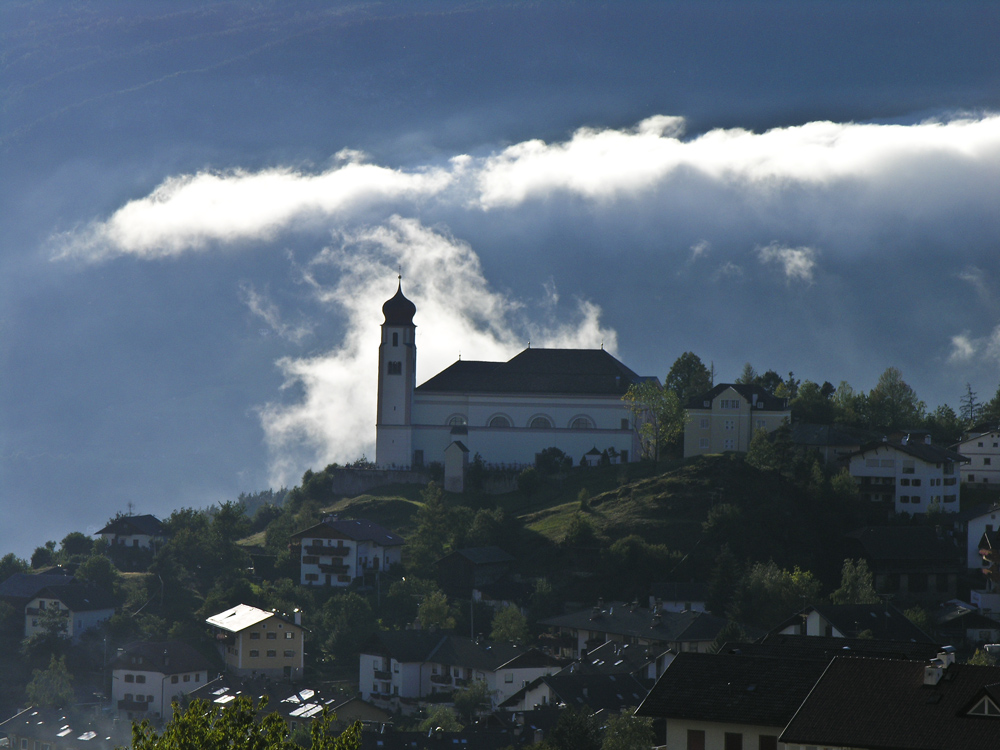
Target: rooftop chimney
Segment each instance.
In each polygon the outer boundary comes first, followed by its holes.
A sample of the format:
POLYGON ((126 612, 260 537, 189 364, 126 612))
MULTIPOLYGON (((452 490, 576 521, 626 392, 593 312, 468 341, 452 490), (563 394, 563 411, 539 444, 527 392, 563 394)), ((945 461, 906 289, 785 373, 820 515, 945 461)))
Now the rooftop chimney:
POLYGON ((924 668, 924 674, 923 685, 934 686, 939 683, 943 675, 944 668, 943 663, 939 658, 935 658, 928 663, 924 668))

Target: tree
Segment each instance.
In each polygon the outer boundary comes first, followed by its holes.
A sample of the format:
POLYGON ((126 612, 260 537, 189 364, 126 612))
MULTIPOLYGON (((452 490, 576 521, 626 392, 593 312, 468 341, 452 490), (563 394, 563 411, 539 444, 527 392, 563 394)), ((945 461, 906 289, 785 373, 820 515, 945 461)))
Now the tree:
POLYGON ((635 716, 635 708, 628 708, 618 715, 609 718, 605 727, 600 750, 648 750, 656 744, 656 739, 651 718, 635 716))
POLYGON ((708 582, 707 610, 717 616, 722 616, 731 609, 731 604, 737 588, 743 576, 739 563, 728 543, 724 543, 717 556, 708 582))
POLYGON ((323 625, 328 634, 325 645, 327 649, 336 659, 339 664, 356 663, 361 649, 367 639, 378 630, 376 618, 367 599, 352 591, 330 598, 323 607, 323 625))
POLYGON ((685 352, 674 362, 666 376, 665 388, 674 392, 683 406, 690 400, 712 389, 712 381, 710 372, 697 355, 692 352, 685 352))
POLYGON ((963 429, 963 422, 949 405, 945 404, 939 406, 926 417, 925 428, 931 433, 933 443, 949 445, 958 441, 961 437, 963 429))
POLYGON ((860 425, 860 412, 863 404, 864 398, 856 393, 850 384, 845 381, 841 381, 833 393, 831 398, 834 408, 835 421, 843 424, 855 426, 860 425))
POLYGON ((401 580, 393 582, 385 595, 380 614, 385 627, 392 629, 399 629, 412 625, 416 620, 420 602, 433 592, 438 591, 437 586, 433 581, 412 576, 407 576, 401 580))
MULTIPOLYGON (((277 713, 264 713, 266 698, 255 705, 249 697, 240 696, 223 708, 201 699, 193 700, 186 710, 180 710, 176 703, 173 716, 160 733, 156 732, 148 720, 132 724, 132 750, 182 750, 208 748, 215 750, 295 750, 301 747, 289 740, 289 731, 285 720, 277 713)), ((360 746, 361 722, 356 722, 339 735, 330 731, 335 715, 324 711, 323 715, 313 721, 310 727, 310 750, 357 750, 360 746)))
POLYGON ((769 628, 811 603, 819 602, 821 585, 811 572, 802 570, 797 565, 790 571, 780 568, 772 560, 767 563, 756 563, 744 577, 736 589, 732 609, 732 618, 738 622, 769 628))
POLYGON ((52 654, 47 670, 34 669, 31 680, 26 687, 26 699, 33 705, 43 707, 63 708, 69 705, 74 700, 74 692, 72 686, 72 678, 67 668, 65 656, 57 657, 52 654))
POLYGON ((980 413, 980 419, 996 425, 1000 424, 1000 386, 998 386, 996 393, 991 400, 982 406, 980 413))
POLYGON ((835 413, 835 405, 817 383, 807 380, 801 383, 796 396, 790 402, 793 422, 798 422, 816 424, 830 424, 834 421, 835 413))
POLYGON ((417 620, 423 630, 433 627, 448 630, 454 629, 456 624, 456 614, 454 608, 450 606, 446 595, 440 591, 434 591, 426 596, 419 606, 417 613, 417 620))
POLYGON ((629 387, 622 399, 625 403, 625 407, 631 416, 632 426, 638 433, 644 458, 659 460, 661 448, 682 436, 686 417, 686 413, 676 393, 668 389, 663 388, 656 382, 648 380, 629 387))
POLYGON ((491 705, 491 696, 488 684, 482 679, 472 681, 466 688, 455 691, 453 701, 461 719, 468 723, 474 721, 480 710, 489 709, 491 705))
POLYGON ((772 395, 777 395, 778 388, 783 386, 784 382, 781 376, 773 369, 769 369, 764 373, 755 377, 750 384, 759 386, 772 395))
POLYGON ((80 532, 74 531, 66 535, 62 540, 60 549, 63 559, 68 559, 74 556, 82 555, 89 556, 93 547, 93 539, 80 532))
POLYGON ((759 428, 754 431, 744 461, 750 466, 762 471, 775 471, 781 466, 774 447, 768 438, 767 431, 763 428, 759 428))
POLYGON ((0 558, 0 583, 2 583, 16 573, 25 573, 29 571, 30 567, 28 562, 18 557, 13 553, 9 553, 0 558))
POLYGON ((737 384, 752 385, 758 380, 758 373, 749 362, 746 362, 740 375, 735 381, 737 384))
POLYGON ((978 400, 977 394, 972 389, 970 383, 966 383, 966 392, 960 400, 961 408, 961 419, 966 426, 971 426, 977 421, 984 406, 978 400))
POLYGON ((548 740, 549 744, 557 750, 601 750, 601 730, 600 721, 586 706, 577 711, 571 706, 562 710, 548 740))
POLYGON ((419 725, 420 731, 427 732, 439 729, 445 732, 459 732, 463 728, 458 719, 454 710, 447 706, 443 705, 432 707, 429 712, 427 717, 419 725))
POLYGON ((430 481, 421 494, 422 504, 416 514, 416 529, 409 541, 410 565, 415 573, 429 577, 435 573, 433 566, 435 561, 444 555, 453 531, 452 515, 445 503, 440 485, 430 481))
POLYGON ((526 643, 531 639, 526 618, 515 605, 509 605, 499 611, 493 619, 490 639, 494 641, 522 644, 526 643))
POLYGON ((32 568, 36 569, 44 567, 53 563, 54 559, 54 552, 56 544, 54 541, 48 541, 42 546, 37 547, 32 554, 30 563, 32 568))
POLYGON ((889 432, 917 427, 923 422, 926 405, 918 399, 914 390, 903 380, 901 372, 896 367, 889 367, 882 373, 875 386, 868 394, 866 408, 866 421, 869 429, 879 429, 889 432))
POLYGON ((83 562, 77 569, 75 576, 79 580, 91 583, 112 595, 116 594, 121 575, 108 558, 100 555, 94 555, 83 562))
POLYGON ((835 604, 877 604, 880 600, 873 584, 873 576, 865 559, 844 559, 842 571, 842 578, 840 587, 831 594, 831 602, 835 604))

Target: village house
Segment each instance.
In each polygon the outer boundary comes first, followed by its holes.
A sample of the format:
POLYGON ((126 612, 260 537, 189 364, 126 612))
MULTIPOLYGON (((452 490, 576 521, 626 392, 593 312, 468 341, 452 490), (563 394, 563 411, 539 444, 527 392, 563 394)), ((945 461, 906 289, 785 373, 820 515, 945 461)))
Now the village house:
POLYGON ((359 681, 361 697, 383 707, 410 712, 416 708, 420 700, 441 693, 450 693, 477 680, 486 682, 494 708, 529 682, 541 676, 554 673, 560 668, 559 662, 535 648, 492 642, 428 630, 378 632, 360 652, 359 681))
POLYGON ((858 484, 859 497, 865 501, 885 503, 897 513, 923 514, 932 509, 944 513, 955 513, 959 511, 960 488, 958 467, 967 460, 964 456, 930 443, 929 435, 923 440, 914 440, 907 436, 899 442, 884 441, 869 443, 847 458, 849 472, 858 484))
POLYGON ((332 515, 324 518, 320 523, 292 535, 292 540, 300 545, 300 584, 310 586, 347 587, 356 579, 363 577, 366 571, 379 572, 401 562, 401 549, 405 542, 400 536, 371 521, 360 519, 340 519, 332 515))
POLYGON ((43 631, 48 627, 49 618, 58 617, 64 623, 63 634, 76 644, 84 633, 113 617, 115 610, 115 603, 111 596, 98 588, 81 584, 61 585, 49 586, 41 590, 28 603, 24 610, 25 625, 24 634, 26 638, 43 631))
POLYGON ((787 399, 774 396, 760 386, 739 384, 719 384, 707 392, 691 399, 686 405, 688 420, 684 430, 684 458, 729 451, 746 452, 755 432, 760 428, 769 433, 777 429, 790 420, 791 412, 787 399))
POLYGON ((112 674, 111 699, 119 717, 128 720, 139 720, 147 717, 169 719, 171 703, 208 682, 210 664, 196 649, 183 642, 173 640, 158 642, 144 641, 127 645, 110 663, 112 674))
POLYGON ((953 446, 954 450, 967 458, 967 462, 963 463, 960 470, 962 482, 969 484, 994 485, 1000 485, 1000 428, 990 430, 969 435, 965 439, 953 446))
POLYGON ((142 515, 120 515, 113 519, 104 527, 97 532, 98 536, 107 541, 112 549, 120 547, 149 550, 155 552, 165 539, 165 530, 161 521, 151 514, 142 515))
POLYGON ((301 625, 301 613, 296 611, 292 619, 248 605, 241 604, 205 619, 213 629, 216 643, 228 671, 239 676, 263 676, 273 679, 297 681, 302 680, 304 665, 304 630, 301 625))
POLYGON ((630 675, 602 673, 576 674, 561 673, 536 678, 499 705, 500 709, 510 711, 525 711, 552 706, 572 707, 575 711, 588 710, 595 713, 599 711, 604 715, 617 714, 628 708, 638 706, 647 695, 649 688, 630 675))
POLYGON ((645 646, 657 651, 707 651, 727 623, 725 619, 704 612, 692 611, 677 612, 651 611, 634 603, 613 602, 605 606, 602 601, 596 607, 542 620, 540 624, 557 630, 568 639, 562 646, 561 656, 578 659, 593 649, 608 641, 645 646))
POLYGON ((821 604, 807 607, 776 626, 770 633, 780 634, 842 638, 870 638, 877 640, 924 643, 934 643, 933 639, 914 624, 897 608, 887 602, 878 604, 821 604))

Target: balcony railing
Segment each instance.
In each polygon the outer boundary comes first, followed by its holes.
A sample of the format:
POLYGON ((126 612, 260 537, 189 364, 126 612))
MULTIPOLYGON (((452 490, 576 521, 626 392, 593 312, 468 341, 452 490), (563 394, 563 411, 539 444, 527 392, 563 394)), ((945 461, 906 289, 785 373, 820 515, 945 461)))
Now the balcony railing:
POLYGON ((343 557, 348 555, 351 550, 351 547, 338 547, 318 545, 305 545, 303 548, 305 554, 312 555, 334 557, 343 557))
POLYGON ((332 574, 337 574, 339 575, 349 573, 349 566, 344 564, 331 564, 319 563, 319 567, 322 572, 332 574))
POLYGON ((37 616, 45 614, 47 612, 55 612, 65 617, 69 617, 69 610, 63 609, 47 608, 49 609, 41 608, 34 608, 28 607, 25 611, 28 616, 37 616))
POLYGON ((127 700, 119 700, 117 706, 119 711, 136 712, 147 712, 149 709, 149 703, 145 701, 127 700))
POLYGON ((387 681, 391 680, 392 676, 390 672, 376 669, 374 672, 374 677, 376 680, 387 681))
POLYGON ((433 673, 430 677, 430 681, 435 684, 442 685, 452 685, 452 679, 451 675, 433 675, 433 673))

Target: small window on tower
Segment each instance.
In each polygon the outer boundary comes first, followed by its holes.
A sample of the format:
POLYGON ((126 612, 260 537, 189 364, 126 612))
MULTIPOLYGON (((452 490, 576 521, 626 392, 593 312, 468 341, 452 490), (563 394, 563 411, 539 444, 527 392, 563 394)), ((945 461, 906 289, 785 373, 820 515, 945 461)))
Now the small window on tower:
POLYGON ((388 375, 402 375, 402 361, 388 361, 388 375))
POLYGON ((398 346, 398 334, 397 332, 393 332, 392 337, 392 343, 393 347, 398 346))

